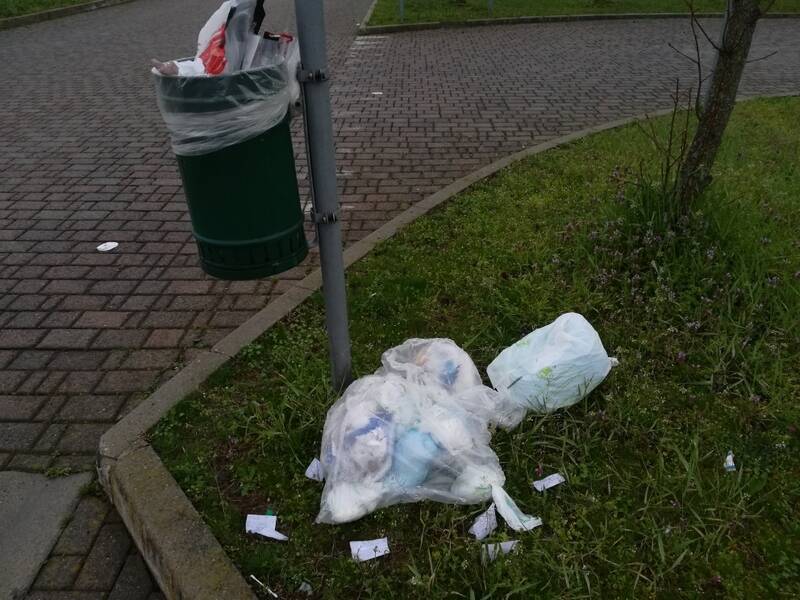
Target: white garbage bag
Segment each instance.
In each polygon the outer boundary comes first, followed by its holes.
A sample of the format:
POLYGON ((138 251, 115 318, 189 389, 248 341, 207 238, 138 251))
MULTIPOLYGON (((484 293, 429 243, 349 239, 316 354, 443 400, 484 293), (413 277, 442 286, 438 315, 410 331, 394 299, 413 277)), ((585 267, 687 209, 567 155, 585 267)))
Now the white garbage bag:
POLYGON ((491 499, 493 487, 501 487, 506 479, 491 446, 487 418, 498 395, 481 383, 480 375, 468 355, 450 340, 425 340, 413 339, 384 353, 381 368, 373 375, 361 378, 352 384, 328 412, 323 434, 321 462, 326 476, 318 522, 339 523, 355 520, 383 506, 426 499, 462 505, 491 499))
POLYGON ((546 413, 575 404, 587 395, 604 380, 612 367, 618 364, 617 360, 608 356, 598 334, 582 315, 575 313, 566 313, 547 326, 537 329, 500 353, 488 367, 487 372, 495 389, 517 407, 541 413, 546 413))

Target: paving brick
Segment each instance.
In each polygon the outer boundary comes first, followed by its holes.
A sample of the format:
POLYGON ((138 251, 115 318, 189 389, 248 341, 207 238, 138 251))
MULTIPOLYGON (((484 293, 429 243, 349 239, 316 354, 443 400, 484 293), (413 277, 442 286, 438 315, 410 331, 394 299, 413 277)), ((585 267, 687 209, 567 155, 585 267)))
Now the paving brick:
POLYGON ((139 553, 128 556, 124 565, 107 600, 147 600, 151 593, 154 589, 154 585, 145 563, 139 553))
POLYGON ((39 311, 35 312, 31 311, 22 311, 24 312, 19 312, 13 315, 11 320, 5 325, 10 328, 33 328, 40 325, 47 315, 47 313, 39 311))
POLYGON ((0 394, 11 393, 18 389, 20 386, 30 374, 25 371, 17 371, 5 370, 0 378, 0 394))
POLYGON ((34 449, 39 452, 49 452, 53 450, 66 429, 66 425, 58 423, 48 424, 44 432, 35 444, 34 449))
POLYGON ((18 356, 19 352, 12 350, 0 350, 0 369, 5 367, 12 362, 18 356))
POLYGON ((173 348, 177 346, 184 335, 185 331, 181 329, 155 329, 148 337, 144 345, 149 348, 173 348))
POLYGON ((68 394, 79 394, 91 392, 102 377, 104 373, 97 371, 76 371, 68 373, 58 388, 60 392, 68 394))
POLYGON ((43 338, 46 333, 44 330, 28 329, 6 329, 0 331, 0 348, 8 349, 9 348, 30 348, 36 346, 37 342, 43 338))
POLYGON ((116 524, 107 524, 102 527, 92 548, 88 555, 75 583, 75 588, 79 590, 110 590, 125 562, 131 543, 129 536, 123 524, 116 524))
POLYGON ((95 453, 101 436, 110 427, 106 424, 79 423, 69 425, 57 445, 58 450, 63 453, 95 453))
POLYGON ((81 316, 75 324, 75 327, 104 328, 117 328, 122 326, 129 316, 129 312, 105 311, 87 311, 81 316))
POLYGON ((67 328, 74 324, 81 314, 79 311, 51 311, 39 325, 43 328, 67 328))
POLYGON ((65 400, 64 396, 58 396, 48 395, 38 412, 35 415, 34 420, 39 421, 50 421, 56 414, 65 400))
POLYGON ((119 370, 113 372, 107 373, 96 389, 98 393, 116 393, 135 392, 147 390, 152 385, 158 375, 158 371, 126 370, 119 370))
POLYGON ((80 501, 72 518, 61 534, 53 551, 57 555, 76 555, 85 556, 89 551, 108 513, 110 506, 105 499, 101 499, 94 496, 83 496, 80 501))
POLYGON ((40 348, 61 349, 76 349, 87 348, 90 344, 92 340, 97 334, 97 330, 91 329, 80 330, 62 329, 53 329, 47 333, 45 337, 39 345, 40 348))
POLYGON ((100 351, 63 351, 55 354, 54 358, 49 366, 53 369, 60 370, 89 370, 98 369, 103 363, 107 353, 100 351))
POLYGON ((178 350, 172 349, 154 350, 137 350, 132 352, 127 358, 122 366, 127 369, 161 369, 169 367, 173 365, 177 359, 180 353, 178 350))
POLYGON ((59 415, 59 419, 65 421, 75 421, 77 422, 96 421, 112 422, 126 398, 125 396, 102 395, 94 395, 90 396, 73 396, 68 398, 62 407, 59 415))
POLYGON ((82 556, 52 556, 44 565, 38 575, 33 585, 33 589, 40 590, 59 590, 70 589, 80 569, 83 558, 82 556))
POLYGON ((93 344, 93 348, 113 349, 114 348, 134 348, 141 347, 148 335, 148 331, 136 330, 121 329, 117 330, 105 330, 100 332, 93 344))
POLYGON ((8 422, 0 422, 0 450, 11 451, 23 451, 31 448, 44 427, 42 424, 36 423, 8 422))
POLYGON ((44 402, 45 398, 40 396, 0 396, 0 420, 5 421, 18 420, 32 420, 44 402))
POLYGON ((32 351, 24 351, 18 354, 15 360, 9 365, 9 369, 20 370, 32 370, 43 369, 54 355, 54 353, 49 351, 32 351))

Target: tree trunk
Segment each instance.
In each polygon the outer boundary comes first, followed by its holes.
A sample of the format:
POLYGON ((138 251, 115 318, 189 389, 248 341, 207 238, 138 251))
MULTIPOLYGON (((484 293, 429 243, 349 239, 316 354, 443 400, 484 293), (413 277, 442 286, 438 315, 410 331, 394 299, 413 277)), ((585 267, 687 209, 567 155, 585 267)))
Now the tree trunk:
POLYGON ((747 59, 756 27, 762 12, 758 0, 729 0, 724 32, 718 50, 714 69, 705 102, 700 111, 698 127, 680 170, 678 184, 678 199, 684 213, 711 182, 711 171, 727 125, 735 104, 739 84, 747 59))

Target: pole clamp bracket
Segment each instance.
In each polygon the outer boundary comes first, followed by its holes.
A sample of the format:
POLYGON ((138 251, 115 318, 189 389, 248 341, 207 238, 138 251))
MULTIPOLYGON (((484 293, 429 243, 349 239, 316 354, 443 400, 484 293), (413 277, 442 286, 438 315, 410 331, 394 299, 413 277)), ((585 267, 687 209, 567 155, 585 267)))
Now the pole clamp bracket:
POLYGON ((298 73, 298 78, 299 82, 304 83, 312 83, 328 81, 328 74, 326 70, 319 69, 312 71, 308 71, 301 68, 298 73))
POLYGON ((318 224, 331 224, 336 223, 339 219, 339 215, 335 212, 323 213, 319 213, 312 209, 310 212, 310 216, 313 223, 318 224))

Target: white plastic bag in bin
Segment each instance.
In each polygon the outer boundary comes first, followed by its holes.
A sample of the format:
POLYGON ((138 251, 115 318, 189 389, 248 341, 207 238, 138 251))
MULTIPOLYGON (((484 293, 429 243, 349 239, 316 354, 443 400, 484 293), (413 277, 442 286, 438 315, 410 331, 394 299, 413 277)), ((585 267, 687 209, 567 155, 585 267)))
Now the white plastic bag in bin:
POLYGON ((612 367, 618 364, 617 360, 608 356, 596 331, 582 315, 575 313, 566 313, 547 326, 537 329, 500 353, 487 369, 492 384, 499 393, 505 395, 515 405, 540 413, 549 412, 575 404, 587 395, 604 380, 612 367))

